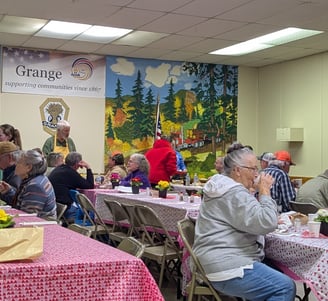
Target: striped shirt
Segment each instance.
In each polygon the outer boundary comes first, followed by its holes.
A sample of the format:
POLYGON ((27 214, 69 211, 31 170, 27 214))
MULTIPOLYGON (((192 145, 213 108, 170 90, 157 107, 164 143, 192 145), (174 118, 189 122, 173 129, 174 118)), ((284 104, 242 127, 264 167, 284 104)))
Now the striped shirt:
POLYGON ((271 175, 275 180, 271 188, 271 196, 277 203, 279 213, 291 211, 290 210, 289 202, 295 200, 296 194, 295 190, 287 173, 281 169, 276 165, 271 165, 265 169, 264 168, 264 172, 271 175))
MULTIPOLYGON (((16 205, 13 204, 15 208, 19 209, 28 213, 37 213, 38 216, 42 218, 45 217, 49 217, 56 218, 56 200, 54 190, 51 183, 46 176, 42 175, 38 175, 38 176, 31 178, 24 179, 21 184, 14 198, 17 202, 16 205)), ((7 192, 10 193, 15 193, 13 192, 7 192)))

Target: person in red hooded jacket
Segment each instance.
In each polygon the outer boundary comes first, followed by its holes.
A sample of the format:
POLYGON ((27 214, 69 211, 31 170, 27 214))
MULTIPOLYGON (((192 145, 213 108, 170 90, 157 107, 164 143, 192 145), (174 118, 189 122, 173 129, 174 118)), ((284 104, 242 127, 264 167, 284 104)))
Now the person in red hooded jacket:
POLYGON ((160 180, 166 181, 170 181, 171 176, 173 176, 177 171, 176 156, 175 151, 172 147, 170 142, 165 138, 162 137, 161 139, 155 141, 152 149, 148 150, 145 155, 150 165, 149 180, 152 186, 153 187, 157 185, 160 180))

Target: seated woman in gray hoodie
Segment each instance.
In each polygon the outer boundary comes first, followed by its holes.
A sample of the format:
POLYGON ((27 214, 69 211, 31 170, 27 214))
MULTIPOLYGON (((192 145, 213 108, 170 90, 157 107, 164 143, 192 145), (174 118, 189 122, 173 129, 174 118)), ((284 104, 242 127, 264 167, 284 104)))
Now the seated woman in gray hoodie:
POLYGON ((277 228, 278 218, 276 202, 270 197, 270 188, 274 179, 269 175, 261 174, 258 184, 259 198, 257 199, 249 192, 258 176, 257 158, 251 150, 236 142, 230 147, 224 160, 224 174, 215 175, 204 185, 204 201, 201 205, 199 216, 196 223, 194 251, 215 289, 225 294, 250 300, 278 300, 292 301, 295 297, 295 284, 289 277, 270 267, 261 262, 264 257, 264 235, 273 231, 277 228))

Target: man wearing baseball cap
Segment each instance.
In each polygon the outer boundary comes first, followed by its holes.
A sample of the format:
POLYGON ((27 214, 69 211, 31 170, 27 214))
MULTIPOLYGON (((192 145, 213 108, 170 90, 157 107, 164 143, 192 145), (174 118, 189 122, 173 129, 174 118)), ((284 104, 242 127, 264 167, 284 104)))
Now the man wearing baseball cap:
POLYGON ((264 170, 264 172, 271 175, 275 180, 271 188, 271 196, 277 203, 279 213, 284 212, 290 211, 289 201, 294 201, 296 196, 296 192, 288 175, 289 171, 291 165, 295 165, 292 160, 289 152, 285 150, 281 150, 274 153, 275 159, 269 162, 269 166, 264 170))
MULTIPOLYGON (((0 168, 3 172, 2 179, 0 179, 12 186, 12 189, 16 189, 20 186, 21 180, 15 173, 16 162, 17 156, 19 152, 18 148, 14 143, 8 141, 4 141, 0 142, 0 168)), ((5 197, 5 196, 1 194, 1 189, 2 185, 0 183, 0 199, 1 199, 7 202, 11 201, 5 197)))
POLYGON ((270 161, 275 159, 275 157, 273 153, 269 152, 266 152, 262 153, 262 155, 258 156, 257 157, 257 158, 260 162, 261 170, 262 170, 268 167, 270 161))

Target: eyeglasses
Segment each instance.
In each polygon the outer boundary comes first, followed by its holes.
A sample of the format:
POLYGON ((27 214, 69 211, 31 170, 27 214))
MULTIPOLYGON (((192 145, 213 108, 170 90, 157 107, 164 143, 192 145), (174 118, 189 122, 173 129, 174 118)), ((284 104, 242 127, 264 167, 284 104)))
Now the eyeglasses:
POLYGON ((258 167, 253 167, 245 166, 241 166, 239 167, 245 168, 251 170, 255 173, 257 173, 259 171, 258 167))

